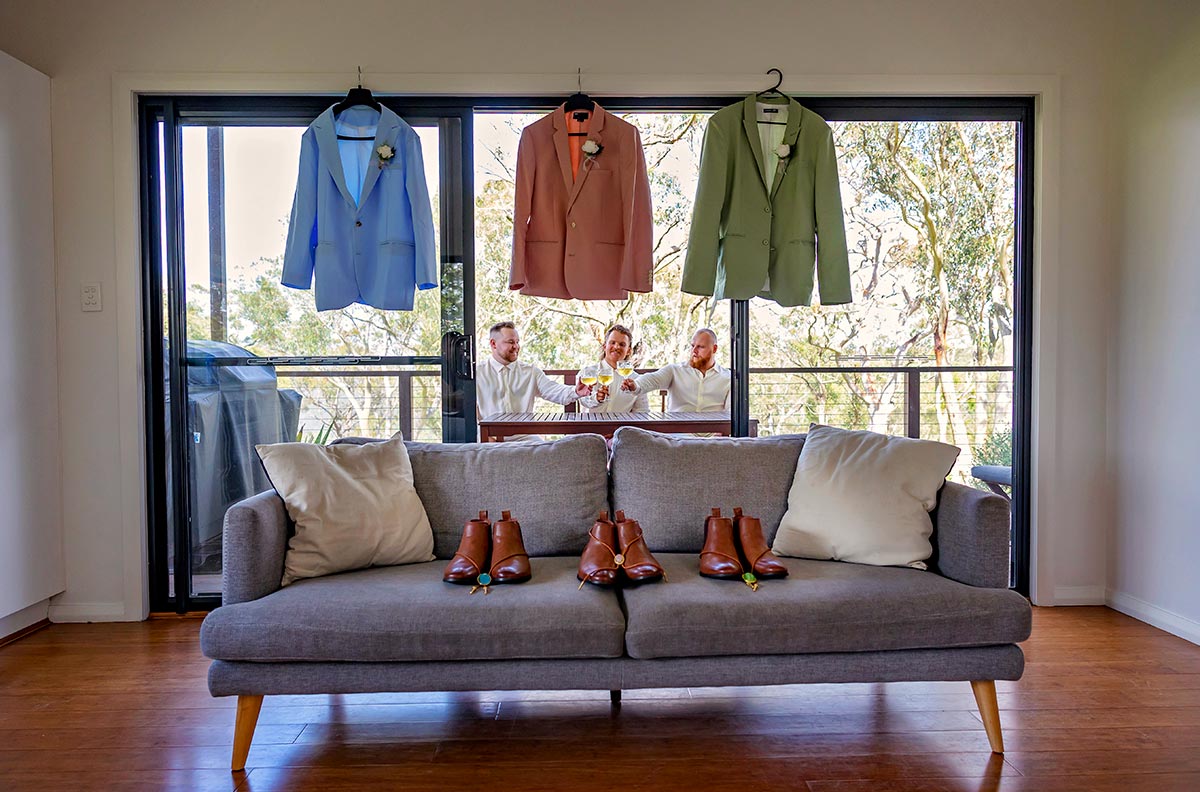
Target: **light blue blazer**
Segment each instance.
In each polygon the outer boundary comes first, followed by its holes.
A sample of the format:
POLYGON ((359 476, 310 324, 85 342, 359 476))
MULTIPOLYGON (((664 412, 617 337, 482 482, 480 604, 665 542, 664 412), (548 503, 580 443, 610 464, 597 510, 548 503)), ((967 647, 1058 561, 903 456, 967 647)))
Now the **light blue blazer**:
POLYGON ((298 178, 284 257, 282 284, 293 288, 310 289, 315 276, 315 301, 317 310, 340 309, 357 302, 388 310, 413 310, 414 288, 427 289, 438 285, 432 214, 418 134, 386 106, 380 112, 364 106, 348 108, 341 117, 354 114, 356 122, 369 124, 377 119, 377 131, 364 172, 357 202, 347 183, 336 133, 332 108, 326 110, 308 128, 302 138, 298 178), (377 149, 386 143, 396 152, 390 160, 381 160, 377 149))

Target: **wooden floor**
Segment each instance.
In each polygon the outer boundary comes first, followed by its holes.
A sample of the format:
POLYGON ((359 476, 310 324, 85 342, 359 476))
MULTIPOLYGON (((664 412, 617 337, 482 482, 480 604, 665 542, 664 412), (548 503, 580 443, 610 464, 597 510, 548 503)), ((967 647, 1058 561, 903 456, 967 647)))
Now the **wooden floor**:
POLYGON ((205 686, 206 661, 197 650, 197 620, 155 621, 140 624, 56 625, 0 650, 0 790, 360 790, 721 790, 806 789, 814 792, 990 790, 1200 791, 1200 647, 1103 608, 1036 609, 1023 680, 997 683, 1007 755, 991 755, 968 683, 909 683, 627 692, 620 711, 610 709, 607 693, 512 693, 267 697, 244 775, 228 772, 234 715, 233 699, 210 699, 205 686))

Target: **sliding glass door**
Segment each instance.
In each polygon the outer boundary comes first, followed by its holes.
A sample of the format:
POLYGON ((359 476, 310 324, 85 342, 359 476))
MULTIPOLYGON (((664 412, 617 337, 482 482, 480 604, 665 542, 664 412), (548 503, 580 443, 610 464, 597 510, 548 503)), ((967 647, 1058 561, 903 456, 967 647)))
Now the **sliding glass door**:
POLYGON ((345 436, 387 437, 399 431, 414 441, 457 441, 473 436, 472 392, 458 378, 471 351, 460 340, 472 337, 471 285, 467 280, 469 186, 461 179, 468 111, 394 105, 419 136, 426 182, 433 208, 441 288, 416 291, 412 311, 385 311, 357 303, 341 310, 317 311, 312 292, 281 285, 284 246, 295 187, 301 137, 308 124, 330 101, 251 104, 146 99, 143 104, 148 254, 147 303, 147 369, 162 392, 146 394, 153 406, 147 429, 155 444, 152 494, 155 609, 190 610, 215 603, 220 594, 222 522, 228 505, 270 487, 254 449, 255 444, 294 441, 323 443, 345 436))
POLYGON ((562 97, 383 99, 418 132, 437 230, 441 288, 418 293, 411 313, 359 307, 317 312, 311 294, 279 284, 301 134, 331 97, 143 97, 142 116, 147 402, 153 605, 156 610, 203 609, 219 602, 221 522, 227 505, 268 487, 253 445, 288 440, 322 443, 352 435, 466 443, 477 438, 473 362, 487 352, 486 328, 498 320, 514 320, 522 332, 522 358, 567 381, 596 355, 605 328, 619 322, 634 331, 636 365, 644 371, 684 359, 686 342, 697 327, 710 326, 719 336, 718 362, 733 370, 731 409, 735 435, 804 432, 811 421, 942 440, 964 449, 951 478, 1010 497, 1013 517, 1013 587, 1028 592, 1033 104, 1029 98, 799 98, 831 124, 837 146, 854 304, 784 309, 764 300, 723 302, 680 292, 704 127, 709 116, 738 97, 603 98, 603 106, 639 127, 646 153, 654 210, 654 291, 619 301, 571 302, 523 296, 508 289, 517 142, 523 127, 558 105, 562 97))

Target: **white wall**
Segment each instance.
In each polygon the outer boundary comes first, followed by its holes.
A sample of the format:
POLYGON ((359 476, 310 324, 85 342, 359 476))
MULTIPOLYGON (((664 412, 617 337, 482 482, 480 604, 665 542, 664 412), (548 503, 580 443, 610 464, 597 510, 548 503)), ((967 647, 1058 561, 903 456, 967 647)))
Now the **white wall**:
POLYGON ((1117 480, 1117 517, 1111 541, 1109 595, 1112 606, 1200 643, 1200 307, 1200 9, 1196 7, 1189 21, 1162 30, 1130 83, 1124 183, 1118 332, 1114 340, 1116 362, 1113 465, 1117 480))
POLYGON ((0 638, 25 626, 34 614, 33 622, 45 617, 45 600, 66 588, 62 534, 55 269, 51 188, 52 183, 50 81, 46 75, 0 52, 0 638))
POLYGON ((1122 37, 1129 35, 1124 2, 1083 0, 1016 0, 972 3, 953 0, 799 2, 787 0, 570 3, 527 0, 451 2, 164 2, 160 0, 0 2, 0 47, 53 76, 56 241, 58 247, 65 518, 69 586, 52 613, 53 618, 140 618, 144 610, 140 446, 138 305, 135 209, 130 193, 133 161, 128 90, 136 88, 346 90, 359 64, 375 90, 484 92, 573 91, 577 66, 593 93, 747 92, 765 86, 765 69, 781 67, 793 93, 1006 91, 1039 93, 1038 304, 1035 596, 1039 602, 1104 600, 1110 503, 1096 495, 1111 489, 1107 456, 1107 387, 1111 374, 1106 338, 1116 304, 1112 185, 1115 176, 1114 77, 1121 70, 1122 37), (77 284, 94 279, 116 293, 116 310, 80 315, 77 284))

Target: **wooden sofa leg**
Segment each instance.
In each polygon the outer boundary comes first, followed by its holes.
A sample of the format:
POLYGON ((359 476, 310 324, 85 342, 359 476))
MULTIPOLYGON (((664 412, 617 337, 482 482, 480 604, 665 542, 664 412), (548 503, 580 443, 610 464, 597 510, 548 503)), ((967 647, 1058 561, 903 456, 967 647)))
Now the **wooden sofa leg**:
POLYGON ((612 705, 619 706, 621 703, 621 698, 622 690, 610 690, 610 701, 612 705))
POLYGON ((1004 754, 1003 740, 994 680, 971 681, 972 688, 983 723, 993 752, 999 754, 1004 754))
POLYGON ((236 772, 244 770, 263 700, 263 695, 240 695, 238 699, 231 767, 232 771, 236 772))

